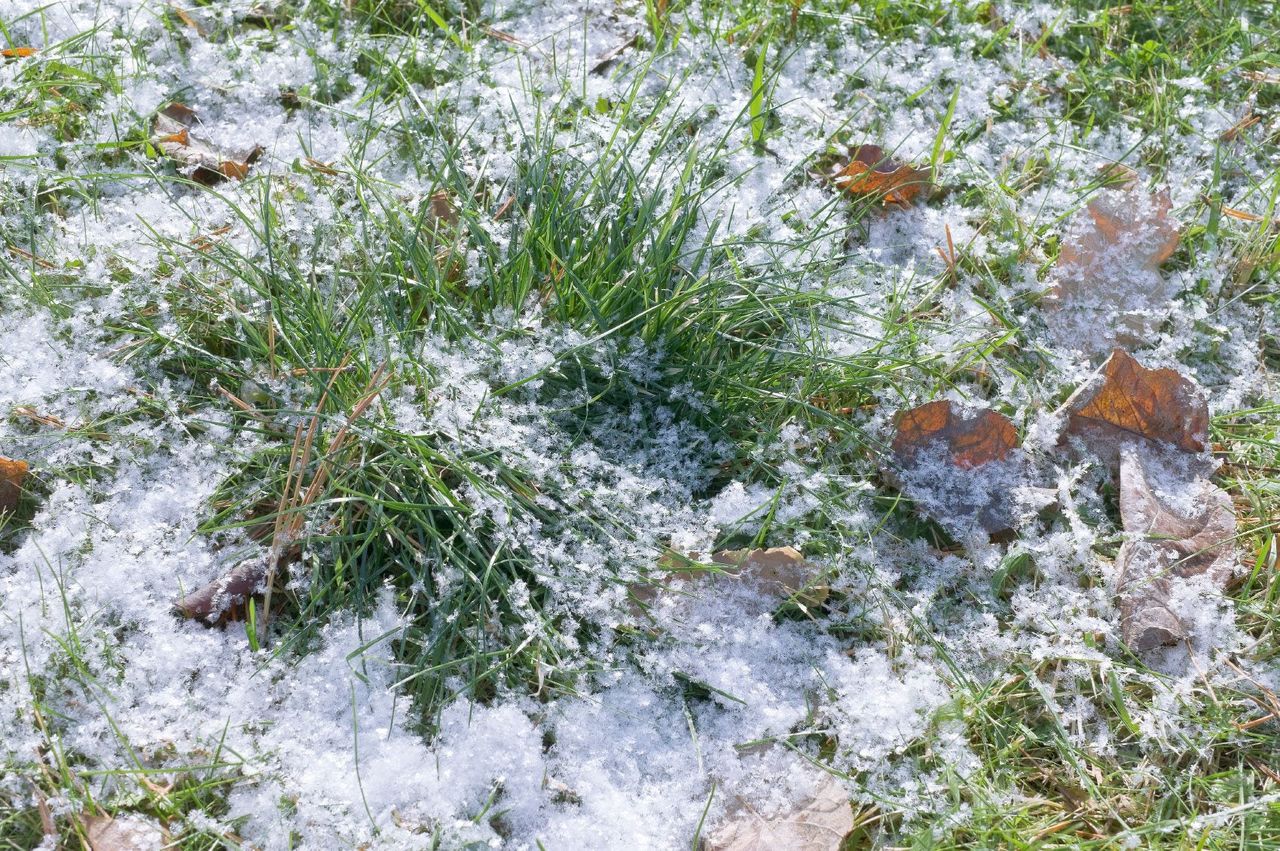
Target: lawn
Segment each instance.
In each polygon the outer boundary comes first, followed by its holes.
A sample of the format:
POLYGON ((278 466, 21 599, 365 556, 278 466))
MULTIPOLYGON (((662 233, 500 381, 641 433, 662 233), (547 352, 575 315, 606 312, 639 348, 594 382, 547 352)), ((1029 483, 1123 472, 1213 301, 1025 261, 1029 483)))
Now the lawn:
POLYGON ((1269 848, 1280 845, 1280 580, 1280 6, 1273 2, 1028 3, 801 0, 0 0, 0 849, 455 849, 1269 848))

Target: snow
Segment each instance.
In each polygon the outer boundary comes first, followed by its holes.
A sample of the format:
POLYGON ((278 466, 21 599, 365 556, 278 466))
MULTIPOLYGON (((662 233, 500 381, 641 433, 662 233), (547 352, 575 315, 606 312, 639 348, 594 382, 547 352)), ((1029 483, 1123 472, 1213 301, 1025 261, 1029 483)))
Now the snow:
MULTIPOLYGON (((1098 165, 1123 159, 1146 132, 1138 122, 1094 130, 1083 150, 1060 115, 1060 99, 1033 94, 1067 73, 1061 60, 1024 56, 1014 43, 980 59, 975 31, 958 46, 845 38, 834 50, 805 45, 781 63, 770 95, 779 127, 763 156, 749 148, 740 117, 752 94, 742 54, 692 31, 641 75, 645 51, 628 50, 603 74, 590 73, 596 59, 647 27, 638 9, 598 15, 592 2, 494 4, 490 17, 528 48, 482 37, 435 88, 412 82, 394 103, 366 102, 354 34, 334 38, 311 24, 219 42, 194 36, 175 49, 161 5, 130 0, 2 0, 12 40, 49 49, 81 33, 119 76, 69 143, 35 122, 0 128, 0 232, 84 288, 63 310, 41 304, 30 267, 0 284, 0 412, 27 405, 68 429, 0 420, 0 454, 31 461, 42 496, 32 527, 0 561, 0 758, 27 768, 46 741, 30 710, 38 703, 57 711, 59 745, 92 770, 130 770, 137 759, 174 777, 215 761, 231 780, 224 813, 192 813, 183 829, 238 833, 260 848, 431 847, 432 838, 519 848, 671 848, 689 843, 706 807, 711 824, 744 801, 760 812, 780 812, 811 794, 821 775, 808 761, 823 738, 838 743, 827 760, 855 800, 886 802, 908 820, 936 811, 946 777, 972 771, 978 759, 944 709, 964 692, 941 647, 968 678, 996 678, 1028 660, 1062 663, 1058 681, 1034 683, 1079 746, 1107 753, 1115 744, 1084 682, 1118 651, 1109 569, 1094 545, 1116 530, 1101 508, 1099 466, 1052 454, 1062 424, 1045 412, 1095 366, 1075 337, 1056 333, 1036 308, 1018 308, 1020 346, 1046 354, 1030 378, 983 359, 986 386, 1013 409, 1029 456, 958 481, 938 458, 903 488, 964 539, 986 494, 1037 484, 1019 518, 1020 544, 977 543, 961 556, 893 538, 872 500, 874 470, 833 465, 798 424, 788 424, 777 449, 784 487, 734 479, 706 492, 728 449, 671 413, 681 405, 706 405, 686 388, 606 421, 571 451, 564 428, 534 400, 537 380, 499 406, 493 390, 532 377, 578 349, 643 383, 662 374, 662 344, 612 351, 546 319, 537 305, 490 318, 470 344, 437 340, 391 357, 438 379, 383 401, 392 426, 408 434, 439 434, 469 450, 494 452, 548 487, 582 495, 578 507, 605 506, 635 540, 563 535, 508 517, 502 504, 470 485, 459 496, 513 540, 528 541, 555 596, 549 615, 593 624, 600 636, 575 651, 585 670, 571 694, 504 694, 489 703, 451 702, 430 739, 418 733, 394 648, 407 623, 389 590, 371 612, 337 614, 300 656, 251 651, 242 629, 210 630, 171 616, 171 599, 217 574, 227 555, 199 529, 216 487, 261 445, 222 415, 186 408, 185 385, 126 355, 138 304, 152 303, 175 346, 191 340, 170 305, 193 294, 174 269, 175 246, 214 234, 253 263, 267 263, 267 245, 234 211, 268 204, 253 181, 200 193, 144 177, 165 166, 135 148, 89 193, 60 195, 61 212, 38 212, 25 200, 50 176, 103 169, 96 145, 134 139, 159 104, 178 96, 198 111, 213 142, 266 147, 254 173, 280 179, 273 207, 283 238, 302 249, 318 287, 338 287, 334 261, 359 237, 332 226, 360 216, 359 202, 293 165, 307 158, 364 170, 412 200, 434 190, 429 164, 442 144, 423 125, 455 109, 467 131, 460 168, 474 183, 502 187, 517 171, 531 117, 552 103, 624 101, 633 84, 659 126, 687 126, 726 176, 705 204, 699 228, 739 247, 743 269, 795 272, 795 289, 839 295, 817 337, 827 356, 852 359, 883 344, 911 388, 927 366, 973 367, 974 352, 1007 332, 991 315, 991 282, 962 271, 951 289, 935 293, 947 228, 965 256, 1012 269, 1001 303, 1049 288, 1033 233, 1079 209, 1098 165), (846 607, 819 620, 780 618, 756 590, 701 583, 658 604, 654 636, 615 642, 634 622, 622 584, 649 570, 664 546, 705 555, 724 534, 754 535, 769 512, 786 545, 806 546, 803 525, 831 505, 846 548, 814 556, 846 607), (990 186, 1050 158, 1053 178, 999 198, 1011 230, 991 228, 984 209, 955 194, 932 204, 874 212, 851 239, 848 213, 804 171, 835 132, 883 144, 905 160, 930 156, 940 118, 958 86, 955 115, 942 175, 951 184, 990 186), (895 312, 936 299, 937 314, 916 349, 885 337, 895 312), (1036 575, 997 600, 989 578, 1007 556, 1030 555, 1036 575), (288 109, 281 91, 317 91, 338 79, 353 91, 327 105, 288 109), (1038 515, 1048 489, 1065 519, 1056 527, 1038 515), (944 757, 945 771, 917 755, 920 742, 944 757), (95 438, 95 421, 111 422, 111 441, 95 438)), ((1167 322, 1151 332, 1144 363, 1179 367, 1207 388, 1219 414, 1277 394, 1258 345, 1261 316, 1229 292, 1232 257, 1206 252, 1153 283, 1176 298, 1167 322)), ((1174 744, 1191 681, 1236 677, 1223 662, 1247 643, 1215 590, 1188 583, 1174 603, 1193 626, 1194 645, 1162 651, 1154 673, 1126 673, 1155 694, 1151 706, 1130 708, 1151 752, 1174 744)), ((1165 153, 1174 210, 1190 210, 1211 170, 1214 139, 1236 120, 1201 79, 1172 79, 1195 129, 1165 153)), ((616 126, 613 116, 587 112, 559 135, 565 163, 592 169, 616 126)), ((887 443, 893 411, 924 399, 905 398, 851 415, 872 439, 887 443)), ((1003 10, 1025 39, 1059 19, 1054 4, 1003 10)), ((649 131, 660 168, 646 178, 652 192, 684 166, 684 150, 662 151, 649 131)), ((1242 154, 1252 173, 1223 188, 1228 200, 1275 166, 1242 154)), ((0 794, 28 804, 32 792, 16 771, 0 780, 0 794)), ((36 57, 0 66, 0 93, 9 89, 36 57)), ((101 799, 126 800, 128 781, 106 779, 101 799)), ((468 258, 467 286, 484 287, 483 265, 468 258)), ((201 11, 225 23, 251 3, 201 11)), ((267 391, 288 395, 288 384, 263 375, 267 391)), ((500 242, 513 225, 485 223, 500 242)))

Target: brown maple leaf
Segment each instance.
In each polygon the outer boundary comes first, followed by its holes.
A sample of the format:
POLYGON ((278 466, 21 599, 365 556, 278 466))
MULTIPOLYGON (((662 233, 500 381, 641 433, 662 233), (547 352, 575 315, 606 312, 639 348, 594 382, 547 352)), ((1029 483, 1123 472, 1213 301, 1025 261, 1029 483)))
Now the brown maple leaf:
POLYGON ((1199 453, 1207 447, 1208 416, 1207 403, 1192 382, 1172 369, 1147 369, 1124 350, 1116 348, 1099 372, 1073 394, 1060 409, 1067 414, 1066 434, 1079 437, 1089 449, 1115 467, 1119 460, 1119 450, 1124 444, 1136 441, 1170 444, 1186 452, 1199 453))
POLYGON ((897 432, 891 445, 894 463, 889 475, 920 510, 957 532, 966 533, 976 526, 992 534, 1012 528, 1015 504, 1012 488, 1021 483, 1021 460, 1014 454, 1020 444, 1016 428, 1008 418, 987 408, 967 413, 944 399, 905 411, 898 416, 897 432))
POLYGON ((854 195, 880 197, 884 204, 908 205, 919 195, 931 186, 931 170, 927 168, 919 169, 892 159, 877 145, 863 145, 851 150, 849 161, 830 176, 836 186, 854 195))
POLYGON ((1167 189, 1152 195, 1139 185, 1135 176, 1120 186, 1102 190, 1073 219, 1064 234, 1054 274, 1055 285, 1045 303, 1049 324, 1061 342, 1091 351, 1103 351, 1116 344, 1135 345, 1154 332, 1169 310, 1174 286, 1161 275, 1159 268, 1173 253, 1179 242, 1179 228, 1168 216, 1172 204, 1167 189))
POLYGON ((957 411, 950 401, 942 400, 928 403, 904 412, 899 417, 892 449, 900 458, 909 459, 933 442, 944 441, 956 466, 971 468, 993 461, 1002 460, 1019 444, 1016 428, 1008 418, 992 410, 986 409, 967 415, 957 411))

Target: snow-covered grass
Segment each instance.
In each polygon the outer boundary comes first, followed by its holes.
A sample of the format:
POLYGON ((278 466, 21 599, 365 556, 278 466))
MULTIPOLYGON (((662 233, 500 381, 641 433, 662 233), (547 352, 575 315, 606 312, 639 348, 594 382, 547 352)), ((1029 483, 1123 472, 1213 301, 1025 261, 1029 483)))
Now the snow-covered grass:
MULTIPOLYGON (((0 63, 0 452, 32 464, 17 511, 0 519, 0 847, 80 847, 94 815, 147 819, 181 848, 670 848, 694 846, 734 819, 795 809, 831 774, 846 788, 857 823, 846 847, 1266 847, 1280 841, 1276 518, 1280 509, 1280 234, 1280 22, 1271 3, 1008 4, 741 0, 425 3, 396 0, 194 3, 0 0, 0 48, 35 47, 0 63), (1123 539, 1111 473, 1100 459, 1059 450, 1058 406, 1100 363, 1090 327, 1065 340, 1044 309, 1061 236, 1118 162, 1169 193, 1183 239, 1155 282, 1173 293, 1134 355, 1193 377, 1210 399, 1215 479, 1237 506, 1239 574, 1226 591, 1187 581, 1172 602, 1194 629, 1188 644, 1135 655, 1121 641, 1112 562, 1123 539), (989 406, 1012 418, 1023 438, 1017 529, 995 541, 924 517, 886 474, 895 413, 936 398, 989 406), (840 194, 816 172, 853 144, 875 144, 933 170, 937 191, 906 208, 840 194), (264 147, 245 179, 201 186, 151 140, 155 112, 174 100, 197 110, 200 135, 223 148, 264 147), (251 619, 213 628, 175 616, 173 601, 239 564, 275 565, 251 619), (709 565, 715 551, 762 546, 802 550, 821 592, 779 596, 709 565)), ((917 494, 936 517, 947 492, 917 494)))

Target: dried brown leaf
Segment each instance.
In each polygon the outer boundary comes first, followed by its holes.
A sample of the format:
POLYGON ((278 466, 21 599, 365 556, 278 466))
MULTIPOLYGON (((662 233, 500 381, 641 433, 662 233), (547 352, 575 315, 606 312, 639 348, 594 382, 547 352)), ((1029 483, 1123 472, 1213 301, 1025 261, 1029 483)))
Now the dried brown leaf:
POLYGON ((931 170, 927 168, 918 169, 890 158, 880 147, 873 145, 863 145, 851 150, 849 162, 830 177, 836 186, 854 195, 880 197, 884 204, 908 205, 919 195, 931 186, 931 170))
POLYGON ((686 583, 701 578, 708 578, 714 581, 733 581, 754 587, 767 597, 779 599, 793 598, 804 606, 817 606, 829 597, 829 587, 815 582, 821 574, 820 567, 808 561, 795 548, 787 546, 767 549, 721 551, 712 555, 712 561, 722 567, 717 571, 692 557, 673 551, 666 552, 658 562, 660 571, 646 581, 634 583, 629 586, 632 614, 638 617, 665 595, 680 593, 678 589, 686 583))
POLYGON ((1137 183, 1135 176, 1118 186, 1102 190, 1073 219, 1064 234, 1054 274, 1055 285, 1046 301, 1051 327, 1061 341, 1092 351, 1103 351, 1116 344, 1135 345, 1151 334, 1168 313, 1173 294, 1172 285, 1159 273, 1159 267, 1173 254, 1180 240, 1178 226, 1168 216, 1172 204, 1167 189, 1152 195, 1137 183))
POLYGON ((10 459, 0 455, 0 512, 13 512, 17 506, 22 492, 22 487, 30 467, 25 461, 10 459))
POLYGON ((1100 261, 1117 259, 1105 257, 1110 253, 1119 251, 1121 259, 1136 268, 1154 271, 1171 256, 1179 244, 1180 234, 1176 224, 1168 219, 1171 203, 1168 189, 1150 195, 1135 184, 1130 183, 1124 186, 1104 190, 1086 206, 1084 221, 1088 224, 1062 244, 1057 262, 1059 269, 1096 271, 1100 261))
POLYGON ((1114 467, 1119 462, 1119 448, 1126 443, 1141 442, 1167 443, 1190 453, 1201 453, 1207 446, 1208 412, 1207 404, 1192 382, 1172 369, 1147 369, 1123 349, 1115 349, 1098 374, 1074 393, 1060 409, 1067 414, 1066 434, 1078 436, 1087 447, 1114 467))
POLYGON ((156 851, 168 847, 170 838, 164 828, 152 820, 134 815, 117 818, 106 816, 85 816, 83 819, 91 851, 156 851))
POLYGON ((257 145, 234 151, 220 148, 192 132, 200 125, 197 113, 182 104, 174 102, 157 114, 153 128, 153 143, 164 153, 183 165, 193 179, 208 186, 224 179, 243 179, 248 173, 250 167, 261 155, 263 148, 257 145))
POLYGON ((182 23, 196 32, 201 38, 206 37, 207 32, 203 26, 190 12, 175 4, 169 7, 174 14, 182 23))
POLYGON ((1123 525, 1128 536, 1117 556, 1116 563, 1122 637, 1129 646, 1140 651, 1180 641, 1187 636, 1187 628, 1169 605, 1173 579, 1207 575, 1214 586, 1225 587, 1233 572, 1236 517, 1230 496, 1205 478, 1172 472, 1150 453, 1132 450, 1122 453, 1119 502, 1123 525))
POLYGON ((438 234, 456 230, 459 223, 459 214, 448 192, 444 190, 438 190, 429 197, 429 210, 433 230, 438 234))
POLYGON ((1012 528, 1015 515, 1012 489, 1020 477, 1020 467, 1014 454, 1019 445, 1017 430, 1008 418, 988 408, 966 413, 944 399, 902 412, 898 419, 897 432, 892 443, 893 467, 887 473, 916 504, 919 510, 960 534, 967 534, 977 526, 991 535, 1012 528))
POLYGON ((718 564, 730 566, 727 572, 744 582, 755 584, 768 595, 786 598, 797 594, 800 602, 810 605, 816 605, 824 602, 829 594, 828 587, 813 584, 820 572, 817 566, 807 561, 799 551, 789 546, 764 549, 721 551, 714 554, 711 560, 718 564))
POLYGON ((593 65, 590 70, 590 74, 599 74, 606 70, 614 61, 620 57, 623 53, 637 44, 639 38, 639 34, 634 34, 630 38, 607 51, 599 56, 593 65))
POLYGON ((893 451, 901 460, 910 461, 921 451, 940 440, 945 443, 955 464, 960 467, 971 468, 993 461, 1004 460, 1019 443, 1016 428, 1008 418, 994 411, 985 409, 968 416, 956 410, 950 401, 941 400, 922 405, 904 412, 900 415, 897 425, 898 430, 892 444, 893 451))
POLYGON ((185 617, 204 621, 211 624, 222 624, 229 620, 237 620, 250 597, 257 593, 266 576, 267 568, 265 559, 254 559, 239 564, 209 583, 175 602, 175 610, 185 617))
POLYGON ((855 827, 849 796, 843 786, 834 778, 826 776, 812 798, 795 810, 771 817, 764 817, 749 811, 741 812, 708 836, 705 845, 707 851, 838 851, 844 839, 855 827))

